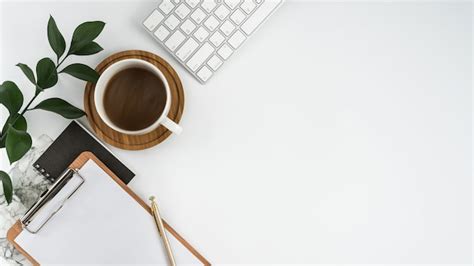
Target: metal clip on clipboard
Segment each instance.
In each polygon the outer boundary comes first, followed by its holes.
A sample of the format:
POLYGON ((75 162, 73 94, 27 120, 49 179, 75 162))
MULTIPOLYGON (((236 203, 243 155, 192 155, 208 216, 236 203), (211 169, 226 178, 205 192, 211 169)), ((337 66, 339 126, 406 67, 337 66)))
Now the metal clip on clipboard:
POLYGON ((64 204, 79 188, 86 180, 79 174, 77 169, 73 169, 67 168, 49 189, 42 193, 38 201, 30 207, 30 208, 20 220, 21 223, 24 229, 31 233, 35 234, 40 231, 43 226, 61 209, 64 204))

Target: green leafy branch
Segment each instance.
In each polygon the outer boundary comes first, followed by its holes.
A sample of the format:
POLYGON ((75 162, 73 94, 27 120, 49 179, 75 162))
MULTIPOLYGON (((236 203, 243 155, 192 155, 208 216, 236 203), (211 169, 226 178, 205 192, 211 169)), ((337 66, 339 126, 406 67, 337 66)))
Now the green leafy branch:
MULTIPOLYGON (((58 98, 51 98, 43 100, 35 106, 31 107, 33 103, 41 93, 57 84, 59 74, 65 73, 81 80, 96 83, 100 75, 93 69, 86 65, 78 63, 74 63, 67 66, 60 70, 60 66, 64 63, 66 59, 72 55, 82 56, 96 54, 104 49, 94 41, 103 30, 105 23, 100 21, 93 21, 80 24, 74 31, 68 51, 65 54, 66 48, 66 43, 64 38, 57 26, 54 18, 50 16, 47 28, 47 34, 49 43, 56 56, 56 63, 50 58, 46 57, 38 61, 36 65, 36 76, 33 71, 27 64, 19 63, 17 65, 34 87, 35 91, 34 95, 22 110, 24 98, 22 92, 14 82, 10 81, 3 82, 0 86, 0 104, 4 105, 9 112, 9 116, 5 122, 0 135, 0 149, 5 147, 10 164, 12 164, 22 158, 32 146, 32 139, 27 130, 27 122, 24 116, 26 112, 34 110, 43 110, 53 112, 62 116, 68 119, 75 119, 84 116, 85 112, 62 99, 58 98)), ((5 172, 0 170, 0 180, 3 185, 4 195, 8 203, 11 203, 13 194, 13 188, 10 176, 5 172)))

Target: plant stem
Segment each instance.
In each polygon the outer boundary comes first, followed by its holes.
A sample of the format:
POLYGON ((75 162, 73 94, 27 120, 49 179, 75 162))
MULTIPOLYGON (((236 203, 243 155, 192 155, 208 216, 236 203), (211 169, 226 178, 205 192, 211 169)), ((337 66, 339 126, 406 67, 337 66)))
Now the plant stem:
MULTIPOLYGON (((36 90, 35 94, 25 107, 23 109, 19 116, 18 116, 9 124, 14 125, 19 118, 19 117, 24 115, 27 111, 34 110, 32 109, 28 109, 33 102, 42 91, 43 90, 36 90)), ((57 71, 59 67, 65 60, 69 55, 67 55, 57 64, 56 68, 56 72, 57 71)), ((5 132, 1 132, 1 135, 0 140, 2 140, 5 138, 7 129, 5 132)))
MULTIPOLYGON (((32 104, 32 103, 37 97, 41 92, 37 92, 39 93, 35 93, 35 95, 28 103, 20 114, 21 115, 22 115, 27 111, 28 111, 29 106, 32 104)), ((12 124, 14 124, 13 122, 12 124)))
POLYGON ((61 62, 58 63, 56 67, 56 71, 59 67, 65 60, 68 56, 67 54, 61 61, 61 62))

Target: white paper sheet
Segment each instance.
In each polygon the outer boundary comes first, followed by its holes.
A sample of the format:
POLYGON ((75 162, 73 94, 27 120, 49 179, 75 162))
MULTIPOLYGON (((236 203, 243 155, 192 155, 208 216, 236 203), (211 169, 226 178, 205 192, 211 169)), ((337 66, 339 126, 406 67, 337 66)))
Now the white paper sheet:
MULTIPOLYGON (((91 159, 78 171, 86 181, 66 202, 56 215, 35 235, 23 230, 16 239, 17 243, 42 265, 53 264, 167 264, 167 259, 162 243, 151 215, 131 197, 97 165, 91 159)), ((202 264, 177 240, 169 232, 168 234, 177 264, 202 264)), ((51 205, 57 204, 62 198, 58 193, 51 205)), ((73 179, 69 184, 75 184, 73 179)))

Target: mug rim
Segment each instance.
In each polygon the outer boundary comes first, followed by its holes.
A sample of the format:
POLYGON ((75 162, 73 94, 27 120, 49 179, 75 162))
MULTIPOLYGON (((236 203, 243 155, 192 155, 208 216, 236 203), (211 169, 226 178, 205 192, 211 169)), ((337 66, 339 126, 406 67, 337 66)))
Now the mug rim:
POLYGON ((94 97, 94 104, 99 116, 105 124, 114 130, 129 135, 139 135, 149 133, 158 127, 163 121, 166 116, 167 118, 171 103, 171 93, 167 79, 159 68, 147 61, 140 59, 131 58, 121 60, 112 64, 104 70, 104 71, 100 76, 95 86, 94 97), (129 66, 134 64, 137 65, 145 66, 160 78, 164 85, 166 93, 166 98, 165 105, 161 114, 154 123, 147 127, 139 130, 132 131, 123 129, 115 125, 110 119, 106 113, 103 104, 103 99, 107 85, 111 78, 120 71, 129 68, 129 66))

